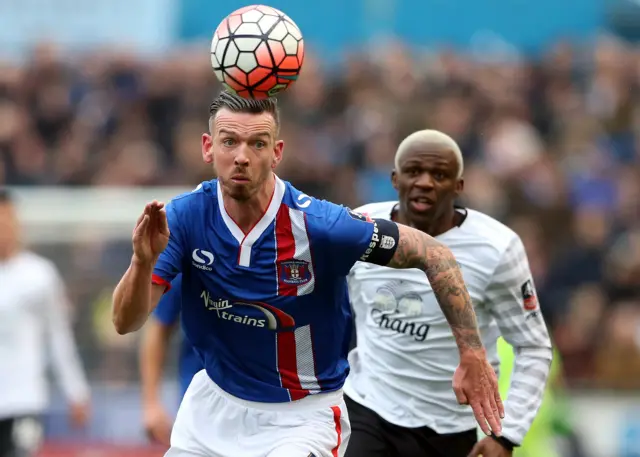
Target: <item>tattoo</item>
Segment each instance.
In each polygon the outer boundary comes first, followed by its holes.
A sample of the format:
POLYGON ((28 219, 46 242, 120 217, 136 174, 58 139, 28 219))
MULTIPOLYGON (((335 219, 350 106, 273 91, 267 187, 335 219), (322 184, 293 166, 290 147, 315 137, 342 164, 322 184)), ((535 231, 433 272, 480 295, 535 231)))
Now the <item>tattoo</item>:
POLYGON ((483 347, 480 337, 473 305, 462 276, 461 270, 450 249, 423 232, 398 224, 400 234, 397 248, 393 258, 387 266, 394 268, 417 268, 424 271, 431 285, 437 300, 453 332, 460 350, 469 349, 479 349, 483 347))

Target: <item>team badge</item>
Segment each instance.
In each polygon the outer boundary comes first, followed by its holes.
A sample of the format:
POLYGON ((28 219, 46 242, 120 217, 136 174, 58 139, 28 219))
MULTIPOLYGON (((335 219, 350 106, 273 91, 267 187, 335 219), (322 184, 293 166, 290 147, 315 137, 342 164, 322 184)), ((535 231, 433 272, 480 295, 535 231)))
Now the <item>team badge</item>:
POLYGON ((525 310, 530 311, 536 310, 538 307, 538 302, 535 289, 531 278, 521 285, 521 293, 523 298, 524 308, 525 310))
POLYGON ((308 283, 311 279, 311 273, 308 262, 295 259, 280 261, 278 265, 279 273, 279 279, 282 283, 299 286, 308 283))

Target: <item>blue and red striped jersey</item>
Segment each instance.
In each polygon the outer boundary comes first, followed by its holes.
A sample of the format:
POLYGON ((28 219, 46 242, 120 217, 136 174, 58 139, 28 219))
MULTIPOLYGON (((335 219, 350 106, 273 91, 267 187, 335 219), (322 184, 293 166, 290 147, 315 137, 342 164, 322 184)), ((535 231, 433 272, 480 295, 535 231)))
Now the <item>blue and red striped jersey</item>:
POLYGON ((171 233, 169 244, 158 260, 154 272, 154 283, 168 285, 177 274, 182 273, 182 323, 185 334, 204 363, 205 369, 213 381, 230 394, 246 400, 262 402, 286 402, 300 399, 308 395, 340 389, 348 373, 347 355, 351 336, 351 312, 347 292, 346 276, 355 261, 366 260, 379 245, 379 232, 376 221, 352 212, 348 208, 308 196, 277 177, 274 195, 264 215, 248 233, 243 232, 225 210, 219 183, 215 180, 204 182, 195 191, 176 197, 167 206, 167 216, 171 233))

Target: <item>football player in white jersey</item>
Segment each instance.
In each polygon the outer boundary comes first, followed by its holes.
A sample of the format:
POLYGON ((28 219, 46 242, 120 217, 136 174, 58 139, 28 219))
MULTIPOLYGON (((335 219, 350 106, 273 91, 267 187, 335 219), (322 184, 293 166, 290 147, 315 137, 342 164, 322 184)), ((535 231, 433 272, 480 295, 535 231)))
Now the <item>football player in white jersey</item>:
POLYGON ((502 437, 488 436, 478 442, 473 413, 461 396, 450 388, 459 357, 454 338, 427 282, 419 271, 392 269, 359 262, 352 268, 349 278, 349 293, 356 316, 357 347, 350 353, 351 372, 345 385, 352 431, 347 457, 463 457, 470 456, 511 457, 514 447, 521 443, 539 408, 547 379, 552 355, 550 339, 537 302, 535 288, 524 247, 518 235, 500 222, 480 212, 455 206, 454 202, 463 190, 463 160, 458 146, 453 139, 438 131, 426 130, 413 133, 401 143, 397 151, 392 179, 400 201, 368 204, 356 210, 373 218, 387 218, 424 231, 449 247, 460 264, 475 307, 488 358, 497 371, 499 365, 496 344, 500 335, 515 348, 515 362, 510 389, 506 401, 502 437))

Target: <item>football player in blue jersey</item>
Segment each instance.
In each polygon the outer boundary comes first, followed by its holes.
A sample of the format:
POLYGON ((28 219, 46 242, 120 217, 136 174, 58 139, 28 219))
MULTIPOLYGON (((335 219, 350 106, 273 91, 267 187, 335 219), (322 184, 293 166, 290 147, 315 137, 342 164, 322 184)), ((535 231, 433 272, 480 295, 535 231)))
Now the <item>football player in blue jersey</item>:
MULTIPOLYGON (((146 433, 151 440, 168 446, 172 424, 171 420, 162 403, 160 396, 160 389, 163 371, 170 340, 179 325, 179 320, 181 308, 181 298, 180 294, 182 275, 178 275, 171 283, 171 288, 162 298, 154 311, 150 320, 146 325, 140 349, 140 368, 143 411, 143 421, 146 433)), ((178 363, 179 393, 179 398, 182 399, 194 375, 204 367, 187 338, 182 337, 178 363)))
POLYGON ((283 155, 283 142, 278 140, 279 118, 276 99, 250 100, 223 91, 211 104, 209 129, 202 137, 202 159, 213 166, 219 178, 202 183, 195 190, 173 199, 167 207, 155 201, 147 204, 137 222, 132 239, 133 253, 131 263, 114 292, 112 317, 116 329, 121 335, 140 329, 178 274, 182 273, 182 320, 184 330, 205 368, 194 376, 179 409, 166 457, 328 457, 344 455, 351 430, 341 389, 349 370, 347 359, 352 319, 345 278, 356 260, 396 268, 418 268, 425 273, 456 339, 461 358, 452 383, 459 402, 470 404, 483 431, 500 435, 503 407, 499 396, 496 375, 487 360, 478 329, 474 310, 458 264, 449 249, 423 232, 386 220, 373 220, 330 202, 314 199, 278 178, 274 172, 283 155))

